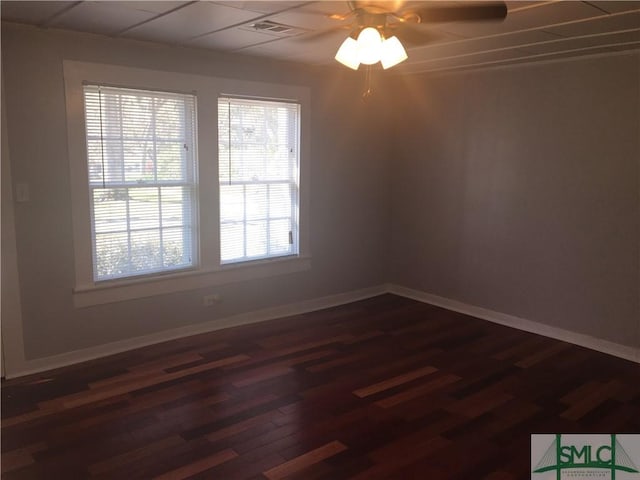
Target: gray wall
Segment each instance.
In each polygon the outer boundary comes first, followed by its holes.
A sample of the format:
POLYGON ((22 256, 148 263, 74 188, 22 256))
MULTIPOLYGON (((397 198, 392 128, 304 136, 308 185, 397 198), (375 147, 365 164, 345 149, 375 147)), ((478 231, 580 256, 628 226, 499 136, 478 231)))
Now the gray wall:
POLYGON ((404 92, 399 109, 393 169, 392 203, 391 280, 395 283, 485 308, 628 345, 640 345, 639 269, 640 227, 639 177, 640 57, 638 53, 436 76, 421 76, 399 79, 398 91, 404 92))
POLYGON ((317 70, 261 59, 102 37, 2 24, 2 55, 11 166, 14 183, 25 182, 30 186, 31 202, 15 204, 15 221, 26 358, 31 359, 74 350, 240 313, 380 284, 386 280, 386 265, 383 261, 388 244, 388 185, 382 135, 376 134, 375 105, 363 105, 358 98, 362 87, 357 76, 338 68, 317 70), (74 309, 71 296, 74 274, 69 176, 62 59, 125 65, 153 69, 307 86, 311 87, 312 104, 311 213, 312 269, 306 272, 200 290, 81 309, 74 309), (224 302, 214 308, 202 308, 202 294, 219 291, 224 302))
POLYGON ((29 183, 32 201, 15 205, 16 239, 26 358, 33 359, 259 309, 390 282, 623 344, 640 346, 639 268, 640 264, 639 119, 640 55, 623 55, 439 76, 380 77, 374 101, 366 106, 359 98, 363 88, 361 76, 341 68, 313 69, 261 59, 2 24, 2 56, 12 181, 29 183), (127 65, 136 67, 310 86, 312 95, 311 230, 313 265, 307 272, 76 310, 71 296, 74 274, 62 59, 127 65), (216 291, 224 297, 223 303, 211 310, 201 307, 201 295, 216 291))

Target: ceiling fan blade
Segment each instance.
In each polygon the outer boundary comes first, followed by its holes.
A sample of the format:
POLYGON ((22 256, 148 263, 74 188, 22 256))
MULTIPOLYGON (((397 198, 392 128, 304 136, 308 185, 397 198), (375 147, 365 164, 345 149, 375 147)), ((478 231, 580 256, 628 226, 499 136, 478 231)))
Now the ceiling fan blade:
POLYGON ((402 9, 406 5, 406 0, 357 0, 353 1, 349 1, 348 4, 352 10, 363 10, 372 13, 391 13, 402 9))
POLYGON ((449 22, 472 21, 503 20, 507 14, 507 5, 503 2, 495 2, 493 3, 470 3, 465 5, 453 6, 437 6, 421 8, 416 10, 410 10, 402 15, 410 21, 416 14, 419 18, 418 23, 444 23, 449 22))
POLYGON ((349 2, 351 1, 347 2, 347 3, 349 7, 349 11, 346 13, 334 13, 327 15, 326 16, 330 19, 334 20, 343 21, 348 19, 354 15, 356 14, 356 9, 354 5, 352 5, 356 2, 349 2))
POLYGON ((420 46, 435 42, 441 37, 432 31, 424 28, 424 26, 419 26, 415 24, 403 23, 396 23, 387 27, 387 30, 398 37, 403 44, 408 47, 420 46))

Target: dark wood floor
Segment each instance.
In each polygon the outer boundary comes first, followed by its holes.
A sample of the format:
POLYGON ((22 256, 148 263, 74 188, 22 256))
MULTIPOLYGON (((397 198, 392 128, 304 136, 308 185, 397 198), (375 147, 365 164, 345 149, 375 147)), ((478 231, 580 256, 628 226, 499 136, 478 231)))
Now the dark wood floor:
POLYGON ((564 432, 640 432, 640 366, 572 345, 504 327, 395 296, 383 296, 319 312, 179 340, 27 378, 2 383, 2 479, 154 478, 231 479, 480 479, 502 480, 530 478, 530 434, 564 432))

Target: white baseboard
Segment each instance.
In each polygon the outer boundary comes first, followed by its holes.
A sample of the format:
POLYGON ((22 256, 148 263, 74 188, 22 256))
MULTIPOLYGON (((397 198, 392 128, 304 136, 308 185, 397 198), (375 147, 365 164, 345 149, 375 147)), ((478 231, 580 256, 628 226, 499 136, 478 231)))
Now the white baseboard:
POLYGON ((491 310, 394 284, 386 284, 260 310, 163 331, 147 335, 41 358, 12 363, 6 373, 8 379, 42 372, 107 356, 167 341, 227 328, 261 322, 284 317, 301 314, 354 302, 386 293, 390 293, 433 305, 517 329, 564 341, 635 362, 640 364, 640 349, 616 343, 491 310))
POLYGON ((614 356, 635 362, 640 364, 640 349, 624 345, 556 327, 472 305, 421 291, 393 284, 387 284, 387 292, 433 305, 506 326, 548 337, 574 344, 614 356))
POLYGON ((13 378, 42 372, 107 356, 163 342, 231 327, 261 322, 278 318, 301 314, 354 302, 379 295, 387 292, 386 284, 357 290, 260 310, 163 331, 151 334, 51 356, 28 360, 12 365, 6 372, 6 378, 13 378))

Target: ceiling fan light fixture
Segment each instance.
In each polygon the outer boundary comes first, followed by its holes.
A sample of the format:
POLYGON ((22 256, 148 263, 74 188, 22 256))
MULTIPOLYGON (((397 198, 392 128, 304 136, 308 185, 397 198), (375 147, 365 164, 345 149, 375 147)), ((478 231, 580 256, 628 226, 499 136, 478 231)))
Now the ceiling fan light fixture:
POLYGON ((350 36, 345 39, 339 48, 335 56, 336 60, 346 66, 354 70, 358 69, 360 64, 368 65, 372 65, 380 61, 384 70, 392 67, 406 60, 408 56, 400 40, 395 36, 385 39, 377 29, 373 27, 366 27, 358 35, 357 40, 350 36))
POLYGON ((372 27, 365 27, 360 33, 357 40, 358 54, 360 63, 367 65, 371 65, 380 61, 380 57, 383 40, 377 29, 372 27))
POLYGON ((347 37, 338 50, 335 56, 336 60, 346 66, 354 70, 358 69, 360 63, 358 47, 358 42, 351 37, 347 37))
POLYGON ((385 39, 382 44, 380 52, 380 61, 384 69, 387 69, 396 65, 402 62, 408 58, 408 56, 401 42, 396 36, 392 36, 392 37, 385 39))

